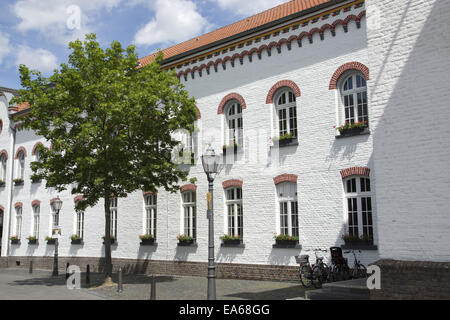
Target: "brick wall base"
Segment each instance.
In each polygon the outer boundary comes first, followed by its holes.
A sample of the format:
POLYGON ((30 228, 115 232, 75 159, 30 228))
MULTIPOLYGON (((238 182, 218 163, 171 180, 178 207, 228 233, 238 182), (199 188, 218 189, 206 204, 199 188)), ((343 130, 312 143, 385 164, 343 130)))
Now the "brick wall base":
POLYGON ((434 262, 412 261, 400 261, 383 259, 373 263, 381 268, 381 290, 371 290, 371 299, 450 299, 450 262, 434 262))
MULTIPOLYGON (((121 267, 124 273, 129 274, 156 274, 173 275, 196 276, 207 277, 207 263, 178 261, 141 260, 129 259, 113 259, 113 269, 115 272, 121 267)), ((273 265, 227 264, 219 263, 216 266, 216 278, 231 279, 262 280, 298 281, 298 267, 277 266, 273 265)), ((74 257, 59 257, 58 262, 59 271, 64 272, 67 263, 79 266, 83 273, 86 269, 89 264, 91 272, 104 272, 104 258, 74 257)), ((28 268, 32 259, 34 269, 52 270, 53 266, 53 257, 7 257, 7 266, 14 268, 28 268)))
POLYGON ((8 259, 4 257, 0 257, 0 268, 6 268, 8 265, 8 259))

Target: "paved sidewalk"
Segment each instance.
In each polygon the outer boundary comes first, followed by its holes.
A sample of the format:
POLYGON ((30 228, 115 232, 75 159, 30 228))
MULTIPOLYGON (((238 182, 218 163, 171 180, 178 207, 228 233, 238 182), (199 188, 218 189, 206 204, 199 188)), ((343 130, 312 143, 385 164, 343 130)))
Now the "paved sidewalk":
MULTIPOLYGON (((146 300, 150 299, 151 277, 147 275, 123 274, 123 293, 117 293, 117 287, 96 288, 103 282, 104 276, 99 273, 91 273, 91 283, 89 288, 85 285, 85 273, 81 273, 81 290, 67 290, 64 274, 56 278, 52 277, 50 271, 35 270, 31 275, 26 269, 0 269, 0 300, 10 299, 19 300, 33 299, 44 300, 99 300, 104 299, 111 300, 146 300)), ((291 282, 257 281, 243 280, 216 279, 217 300, 282 300, 300 298, 305 297, 305 289, 297 283, 291 282)), ((169 276, 157 275, 156 280, 156 300, 206 300, 207 283, 206 277, 195 277, 169 276)), ((113 281, 117 283, 117 272, 113 277, 113 281)))

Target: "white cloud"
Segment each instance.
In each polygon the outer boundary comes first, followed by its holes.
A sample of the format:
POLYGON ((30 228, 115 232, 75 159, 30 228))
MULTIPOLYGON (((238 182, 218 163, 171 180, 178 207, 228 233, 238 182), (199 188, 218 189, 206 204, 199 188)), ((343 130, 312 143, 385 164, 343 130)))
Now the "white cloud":
POLYGON ((287 0, 248 0, 244 1, 240 0, 212 0, 217 2, 218 6, 222 9, 232 11, 236 14, 242 16, 249 16, 258 13, 276 6, 289 1, 287 0))
POLYGON ((70 41, 78 38, 82 39, 86 33, 91 32, 92 26, 96 22, 89 16, 93 13, 101 13, 102 10, 110 10, 118 6, 123 0, 28 0, 19 0, 12 7, 13 14, 21 20, 16 27, 20 31, 24 32, 33 31, 37 31, 56 42, 62 44, 66 44, 70 41), (68 27, 67 23, 73 17, 73 13, 67 11, 73 5, 80 7, 80 28, 74 29, 68 27))
POLYGON ((11 49, 9 39, 10 39, 9 34, 8 34, 4 32, 0 31, 0 64, 2 64, 4 57, 10 53, 11 49))
POLYGON ((199 12, 196 5, 193 1, 183 0, 174 0, 170 1, 162 0, 157 0, 154 4, 155 17, 136 33, 134 41, 137 45, 144 45, 148 46, 156 44, 168 44, 181 42, 187 40, 203 33, 210 28, 210 24, 199 12))
POLYGON ((22 45, 17 48, 16 65, 24 64, 29 68, 33 70, 37 70, 45 74, 51 73, 53 70, 58 68, 57 57, 49 51, 44 49, 34 49, 24 45, 22 45))

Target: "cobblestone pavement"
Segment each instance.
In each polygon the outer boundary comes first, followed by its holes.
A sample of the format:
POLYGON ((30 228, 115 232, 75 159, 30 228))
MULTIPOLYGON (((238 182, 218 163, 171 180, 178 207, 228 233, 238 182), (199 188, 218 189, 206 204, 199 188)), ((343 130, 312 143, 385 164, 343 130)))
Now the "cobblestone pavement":
MULTIPOLYGON (((86 273, 81 273, 81 290, 68 290, 66 286, 65 275, 63 274, 56 278, 51 276, 51 271, 34 270, 33 274, 29 274, 27 269, 0 269, 0 300, 10 299, 21 300, 29 299, 50 300, 97 300, 102 299, 111 300, 150 300, 151 282, 151 276, 145 275, 127 274, 123 275, 123 293, 117 293, 117 286, 98 288, 104 278, 103 274, 97 273, 91 273, 89 287, 86 283, 86 273)), ((305 290, 299 283, 291 282, 257 281, 243 280, 216 279, 217 300, 282 300, 300 298, 304 297, 305 290)), ((206 300, 207 286, 207 277, 170 276, 156 275, 156 300, 206 300)), ((113 277, 113 281, 117 284, 118 276, 116 272, 113 277)))

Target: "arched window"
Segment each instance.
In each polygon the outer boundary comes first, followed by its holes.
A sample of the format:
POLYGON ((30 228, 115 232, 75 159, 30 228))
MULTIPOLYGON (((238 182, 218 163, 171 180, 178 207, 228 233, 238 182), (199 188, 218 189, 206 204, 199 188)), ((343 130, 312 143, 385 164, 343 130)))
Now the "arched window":
POLYGON ((22 218, 22 206, 17 206, 15 209, 15 228, 16 234, 15 234, 20 240, 21 236, 22 218))
POLYGON ((350 72, 344 77, 342 79, 340 87, 341 97, 341 103, 342 105, 340 118, 343 120, 341 124, 349 123, 351 124, 359 122, 365 123, 367 127, 369 122, 368 111, 367 86, 365 78, 363 74, 359 72, 350 72))
POLYGON ((373 218, 371 188, 370 178, 363 176, 352 176, 344 180, 345 193, 347 213, 347 231, 349 236, 354 237, 364 237, 367 239, 373 240, 373 218))
POLYGON ((242 108, 241 104, 236 100, 232 100, 227 104, 225 108, 226 126, 225 141, 225 145, 232 146, 236 145, 241 146, 243 145, 243 127, 242 108))
POLYGON ((56 210, 54 205, 52 203, 51 205, 51 226, 50 237, 52 234, 52 230, 58 227, 59 227, 59 214, 57 210, 56 210))
MULTIPOLYGON (((75 214, 75 226, 74 235, 75 235, 81 239, 85 238, 84 237, 84 211, 76 211, 75 214)), ((75 204, 77 204, 78 201, 80 201, 80 200, 76 200, 75 204)))
POLYGON ((276 186, 278 198, 279 206, 279 230, 280 235, 285 235, 299 237, 298 209, 297 190, 297 184, 290 182, 283 182, 276 186))
POLYGON ((149 194, 144 197, 145 205, 145 222, 144 229, 145 235, 152 235, 156 240, 156 232, 157 210, 157 195, 155 194, 149 194))
POLYGON ((118 210, 117 209, 118 203, 118 199, 119 198, 115 197, 110 200, 110 215, 111 219, 110 228, 110 236, 114 237, 114 239, 117 239, 117 214, 118 210))
POLYGON ((34 205, 33 208, 33 233, 32 235, 38 239, 39 238, 40 220, 40 205, 34 205))
POLYGON ((242 240, 243 234, 243 217, 242 194, 242 188, 234 187, 236 188, 229 188, 225 190, 226 194, 226 200, 227 216, 226 225, 227 235, 232 236, 239 236, 242 240))
POLYGON ((279 90, 275 97, 275 106, 277 118, 277 122, 276 126, 278 130, 279 137, 289 135, 295 138, 298 136, 297 119, 297 114, 296 97, 294 93, 289 89, 284 88, 279 90))
POLYGON ((17 169, 16 178, 20 180, 24 180, 25 162, 25 154, 23 150, 20 150, 17 156, 17 169))
POLYGON ((183 234, 192 237, 195 241, 196 237, 196 191, 186 191, 182 193, 183 205, 183 213, 182 226, 183 234))
POLYGON ((7 159, 6 154, 1 154, 0 157, 0 185, 4 183, 5 183, 6 179, 7 163, 7 159))

